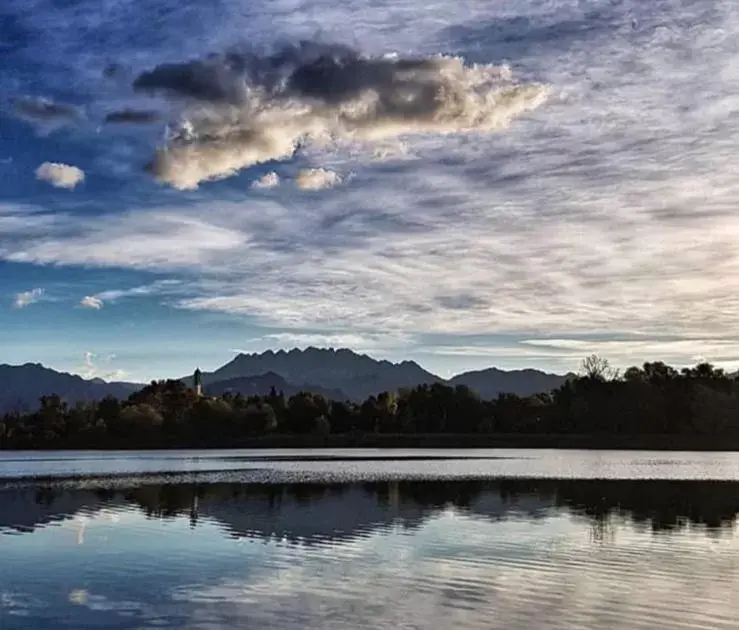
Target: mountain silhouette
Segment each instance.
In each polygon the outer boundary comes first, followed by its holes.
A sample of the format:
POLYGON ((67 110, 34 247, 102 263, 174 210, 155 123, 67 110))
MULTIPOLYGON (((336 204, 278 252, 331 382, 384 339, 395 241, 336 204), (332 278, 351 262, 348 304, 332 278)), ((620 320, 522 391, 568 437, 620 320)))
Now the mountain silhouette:
POLYGON ((71 404, 78 401, 87 401, 98 400, 110 395, 120 398, 125 398, 142 386, 136 383, 108 382, 98 378, 87 380, 78 375, 59 372, 37 363, 28 363, 18 366, 0 364, 0 412, 22 412, 32 410, 38 407, 40 397, 44 395, 56 394, 71 404))
MULTIPOLYGON (((303 390, 322 395, 329 399, 361 401, 372 395, 427 384, 464 385, 488 399, 496 397, 499 393, 514 393, 522 396, 551 391, 563 384, 570 375, 551 374, 532 369, 507 371, 494 368, 462 373, 448 381, 426 370, 413 361, 394 362, 377 359, 345 349, 309 347, 303 350, 297 349, 238 355, 215 371, 202 373, 206 394, 217 396, 229 391, 246 395, 267 395, 273 387, 289 396, 303 390)), ((56 371, 37 363, 28 363, 20 366, 0 365, 0 412, 16 411, 21 412, 36 409, 41 395, 57 394, 70 404, 80 401, 97 400, 109 395, 124 399, 145 384, 121 382, 107 382, 99 378, 88 380, 76 375, 56 371)), ((192 386, 192 375, 179 379, 192 386)))
POLYGON ((257 376, 272 372, 279 375, 293 385, 312 391, 311 383, 332 390, 340 390, 348 399, 361 400, 378 393, 422 384, 443 383, 443 379, 425 370, 412 360, 395 363, 385 360, 377 360, 363 354, 359 354, 347 349, 320 348, 310 347, 303 350, 298 349, 273 351, 269 350, 260 354, 239 354, 233 360, 211 373, 203 373, 203 382, 206 387, 217 382, 237 378, 257 376))
POLYGON ((324 396, 327 400, 345 400, 348 396, 339 389, 330 389, 311 384, 300 386, 291 383, 281 376, 273 372, 269 372, 261 375, 238 377, 208 384, 206 393, 211 396, 221 396, 227 393, 237 393, 247 396, 268 396, 273 389, 277 392, 281 392, 289 397, 302 391, 306 391, 324 396))
POLYGON ((482 370, 466 372, 454 377, 448 382, 452 385, 463 385, 478 393, 484 399, 492 399, 503 393, 509 393, 521 396, 527 396, 553 390, 562 385, 570 375, 560 375, 547 373, 532 369, 505 371, 494 367, 482 370))

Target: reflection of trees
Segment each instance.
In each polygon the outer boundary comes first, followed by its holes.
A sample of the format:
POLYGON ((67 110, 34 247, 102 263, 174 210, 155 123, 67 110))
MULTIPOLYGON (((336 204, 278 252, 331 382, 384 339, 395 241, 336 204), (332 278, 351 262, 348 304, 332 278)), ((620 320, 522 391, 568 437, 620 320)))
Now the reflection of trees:
POLYGON ((615 514, 625 517, 637 524, 651 525, 654 530, 666 530, 679 529, 689 524, 703 526, 709 529, 717 530, 726 527, 733 527, 739 507, 739 483, 730 482, 676 481, 594 481, 561 482, 558 489, 558 504, 594 520, 605 521, 615 514))
POLYGON ((0 490, 0 529, 26 530, 112 504, 134 506, 150 518, 189 518, 193 527, 204 517, 216 523, 232 536, 304 538, 334 536, 350 537, 395 523, 414 528, 449 506, 471 517, 499 521, 513 518, 538 519, 561 510, 589 523, 595 540, 607 540, 615 519, 624 519, 636 526, 657 531, 679 530, 689 525, 699 525, 709 532, 717 533, 733 527, 739 510, 739 482, 500 479, 496 480, 416 481, 352 484, 291 483, 287 484, 187 483, 148 484, 126 489, 71 490, 52 486, 26 490, 0 490), (19 514, 26 505, 24 518, 14 523, 14 513, 19 514))

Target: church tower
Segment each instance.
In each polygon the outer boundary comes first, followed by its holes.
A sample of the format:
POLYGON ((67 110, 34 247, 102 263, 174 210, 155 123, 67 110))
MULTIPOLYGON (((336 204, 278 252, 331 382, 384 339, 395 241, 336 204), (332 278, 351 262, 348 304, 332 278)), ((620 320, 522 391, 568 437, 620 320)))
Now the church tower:
POLYGON ((202 397, 203 393, 202 374, 199 368, 196 368, 193 378, 193 383, 196 393, 198 397, 202 397))

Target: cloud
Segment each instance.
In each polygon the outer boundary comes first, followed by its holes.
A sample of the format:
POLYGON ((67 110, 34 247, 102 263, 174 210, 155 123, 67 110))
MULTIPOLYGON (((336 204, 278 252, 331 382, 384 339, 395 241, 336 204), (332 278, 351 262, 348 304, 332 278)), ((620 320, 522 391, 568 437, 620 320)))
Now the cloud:
MULTIPOLYGON (((85 296, 80 302, 81 306, 95 310, 101 310, 107 302, 114 302, 124 298, 133 297, 167 294, 177 290, 182 284, 177 280, 172 279, 168 280, 163 280, 148 284, 125 289, 116 289, 103 291, 95 295, 85 296)), ((115 358, 115 355, 110 355, 109 359, 115 358)))
POLYGON ((388 56, 372 57, 343 46, 304 42, 296 46, 287 46, 270 56, 234 50, 225 54, 177 64, 167 63, 140 74, 132 84, 136 91, 159 94, 185 106, 180 122, 173 126, 166 146, 158 151, 146 169, 157 179, 178 189, 195 189, 201 182, 229 177, 244 168, 264 162, 289 158, 303 145, 363 141, 369 143, 424 133, 447 134, 496 131, 507 127, 514 118, 539 106, 546 98, 549 89, 539 84, 515 84, 508 69, 490 65, 466 65, 461 58, 439 56, 413 59, 388 56))
POLYGON ((231 351, 242 353, 261 352, 270 349, 285 349, 314 347, 329 348, 347 348, 357 351, 368 351, 397 353, 400 347, 412 345, 413 339, 411 335, 387 334, 355 333, 348 331, 332 333, 288 331, 276 333, 269 333, 259 337, 248 340, 247 348, 231 349, 231 351))
POLYGON ((102 309, 104 304, 102 299, 98 297, 94 296, 86 296, 80 301, 80 305, 84 307, 89 309, 98 310, 102 309))
POLYGON ((4 241, 2 236, 6 234, 8 238, 21 235, 27 238, 46 234, 51 227, 56 224, 57 220, 55 215, 47 210, 27 205, 13 204, 0 204, 0 249, 4 241))
POLYGON ((73 189, 86 178, 83 171, 77 167, 70 165, 58 163, 45 162, 36 169, 36 178, 47 182, 58 188, 73 189))
POLYGON ((41 288, 34 288, 34 289, 16 294, 14 301, 14 308, 24 308, 39 301, 43 296, 45 291, 41 288))
POLYGON ((277 173, 272 171, 265 174, 261 177, 253 182, 252 181, 251 187, 255 189, 270 189, 275 187, 279 185, 280 181, 279 177, 277 173))
POLYGON ((733 365, 739 363, 739 344, 732 338, 713 338, 709 336, 698 337, 693 336, 666 338, 656 335, 645 339, 632 338, 616 339, 576 339, 554 338, 524 339, 519 343, 533 349, 537 353, 547 354, 564 358, 580 358, 594 353, 609 359, 612 363, 621 366, 637 364, 643 362, 638 358, 645 357, 649 360, 662 360, 670 364, 685 365, 706 361, 733 365))
POLYGON ((739 368, 739 343, 730 338, 692 337, 661 338, 657 333, 642 340, 627 337, 619 339, 606 338, 556 339, 547 338, 529 339, 486 340, 466 345, 435 344, 418 348, 425 361, 441 366, 450 360, 457 366, 463 366, 471 362, 507 368, 547 366, 547 369, 560 371, 575 370, 586 356, 596 354, 608 359, 611 365, 622 369, 648 361, 660 360, 676 367, 692 366, 705 361, 733 370, 739 368))
POLYGON ((124 298, 169 293, 177 291, 181 288, 182 284, 179 280, 171 279, 153 282, 149 284, 136 286, 131 288, 107 290, 102 292, 97 295, 98 299, 108 302, 112 302, 124 298))
POLYGON ((51 99, 40 97, 21 97, 13 100, 12 104, 15 115, 22 119, 35 124, 39 124, 43 127, 50 129, 61 124, 71 123, 79 119, 82 115, 80 110, 76 107, 68 104, 56 102, 51 99))
MULTIPOLYGON (((216 252, 230 250, 236 251, 245 244, 246 236, 235 230, 205 221, 195 213, 184 214, 165 212, 125 213, 114 217, 108 216, 90 218, 57 213, 46 224, 56 228, 56 235, 51 238, 41 233, 26 237, 22 245, 6 240, 0 248, 0 256, 14 262, 45 264, 91 265, 105 267, 128 267, 157 270, 190 268, 195 265, 206 265, 216 252)), ((19 223, 16 238, 23 239, 22 223, 19 223)), ((97 296, 105 301, 106 296, 102 294, 97 296)), ((8 240, 14 233, 7 233, 8 240)))
POLYGON ((152 124, 160 120, 160 115, 157 111, 127 109, 123 109, 107 113, 103 122, 110 124, 152 124))
MULTIPOLYGON (((591 343, 587 349, 636 363, 665 354, 683 359, 738 356, 739 342, 733 346, 739 313, 739 225, 734 158, 739 137, 736 94, 739 6, 729 3, 714 6, 699 20, 688 17, 682 4, 629 2, 601 3, 610 14, 606 24, 585 5, 477 3, 466 7, 464 30, 451 34, 447 25, 459 24, 458 6, 438 2, 420 15, 401 3, 365 6, 353 33, 367 60, 384 62, 384 50, 412 51, 417 60, 435 60, 434 51, 448 51, 469 60, 464 72, 451 65, 452 80, 469 81, 494 69, 472 64, 509 58, 521 91, 533 80, 551 86, 546 104, 498 134, 406 134, 396 139, 408 145, 409 156, 380 164, 365 155, 354 148, 374 127, 347 134, 335 115, 351 97, 339 67, 339 92, 326 94, 289 79, 311 54, 301 52, 248 82, 249 94, 233 89, 233 79, 263 67, 268 56, 203 57, 205 48, 219 50, 240 38, 267 45, 273 31, 304 34, 312 21, 334 25, 356 13, 356 5, 311 5, 302 13, 236 3, 198 27, 210 38, 183 37, 187 25, 145 49, 123 51, 136 76, 176 59, 200 59, 224 68, 226 89, 208 87, 220 70, 208 75, 198 95, 170 78, 148 77, 145 95, 158 81, 176 121, 162 148, 177 184, 190 185, 240 169, 243 164, 299 148, 296 169, 315 164, 344 174, 361 166, 360 175, 338 195, 301 195, 297 204, 292 186, 280 191, 280 203, 263 203, 266 194, 227 203, 233 191, 219 186, 190 196, 131 187, 132 200, 151 195, 151 201, 101 219, 81 211, 0 208, 0 258, 19 262, 151 270, 183 279, 187 290, 175 298, 179 307, 225 313, 296 334, 308 330, 327 335, 388 333, 432 338, 465 352, 488 352, 493 363, 499 334, 531 339, 596 336, 626 340, 617 347, 591 343), (550 39, 523 42, 532 32, 550 36, 562 24, 587 26, 568 37, 566 50, 550 39), (625 343, 635 332, 656 345, 666 330, 683 344, 645 346, 625 343), (337 124, 351 151, 320 143, 337 124), (244 113, 256 103, 266 105, 253 119, 244 113), (202 171, 199 156, 215 158, 202 171), (245 69, 229 66, 247 57, 245 69)), ((574 369, 585 348, 556 348, 519 344, 503 350, 523 362, 567 360, 574 369)), ((106 130, 112 142, 96 145, 105 157, 118 152, 123 134, 146 134, 151 130, 120 126, 106 130)), ((54 49, 75 60, 80 44, 58 29, 54 49)), ((69 63, 75 84, 87 86, 88 67, 69 63)), ((498 70, 488 94, 499 94, 508 79, 498 70)), ((121 110, 123 104, 104 102, 100 112, 121 110)), ((411 69, 407 81, 435 73, 411 69)), ((100 82, 99 56, 93 79, 100 82)), ((320 72, 335 73, 329 61, 320 72)))
POLYGON ((124 370, 120 369, 116 369, 111 371, 105 372, 101 378, 107 382, 122 381, 128 376, 128 372, 124 370))
POLYGON ((125 378, 127 373, 123 370, 119 369, 111 369, 110 364, 117 357, 112 353, 101 359, 97 354, 86 350, 83 354, 83 364, 79 371, 80 375, 84 378, 89 379, 99 378, 108 382, 121 380, 125 378))
POLYGON ((334 187, 342 182, 341 176, 337 173, 333 171, 321 168, 315 168, 313 169, 304 169, 299 172, 296 178, 296 185, 303 190, 320 190, 334 187))

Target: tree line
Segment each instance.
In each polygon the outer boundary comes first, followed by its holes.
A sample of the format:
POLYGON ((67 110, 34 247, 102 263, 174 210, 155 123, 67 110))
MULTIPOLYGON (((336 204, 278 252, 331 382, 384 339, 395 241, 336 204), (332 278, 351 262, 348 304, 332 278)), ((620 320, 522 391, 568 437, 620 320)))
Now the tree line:
POLYGON ((267 396, 246 396, 229 393, 219 397, 199 396, 196 391, 177 380, 155 381, 122 401, 110 396, 96 402, 79 402, 71 406, 55 394, 43 396, 36 412, 5 414, 0 421, 0 449, 228 447, 246 445, 264 436, 311 436, 311 441, 334 434, 343 435, 485 434, 638 436, 642 435, 730 437, 739 439, 739 379, 707 363, 679 370, 660 362, 648 362, 620 373, 610 368, 608 361, 594 355, 583 361, 580 373, 551 392, 527 396, 504 394, 487 401, 465 386, 429 384, 371 396, 361 403, 331 400, 307 391, 288 397, 273 389, 267 396))

